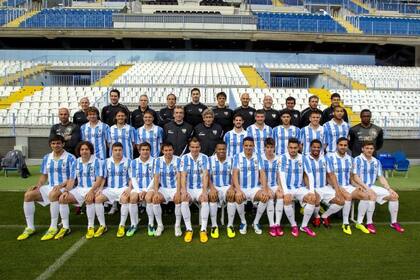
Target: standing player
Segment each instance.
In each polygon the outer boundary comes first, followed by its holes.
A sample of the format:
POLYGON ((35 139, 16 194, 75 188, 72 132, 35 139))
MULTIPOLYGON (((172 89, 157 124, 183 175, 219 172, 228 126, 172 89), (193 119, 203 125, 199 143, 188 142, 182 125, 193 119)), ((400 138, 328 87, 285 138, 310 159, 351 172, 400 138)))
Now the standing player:
POLYGON ((309 97, 309 104, 308 102, 309 107, 308 107, 301 112, 300 117, 300 124, 299 126, 301 129, 306 126, 309 125, 310 121, 309 119, 311 111, 318 111, 319 109, 318 110, 319 97, 315 95, 313 95, 309 97))
POLYGON ((307 126, 301 129, 300 134, 300 141, 302 148, 302 155, 306 155, 310 153, 310 143, 315 139, 320 140, 323 145, 321 153, 322 152, 323 153, 325 142, 324 127, 320 125, 321 112, 322 111, 319 110, 315 111, 311 111, 309 115, 310 124, 307 126))
POLYGON ((278 156, 282 155, 287 152, 288 139, 293 138, 299 139, 300 135, 300 129, 292 124, 291 126, 291 121, 292 115, 289 110, 285 109, 280 112, 280 117, 282 124, 278 126, 273 129, 273 137, 275 141, 276 145, 276 149, 275 151, 278 156))
POLYGON ((174 109, 176 105, 176 97, 173 93, 169 93, 166 98, 167 102, 167 106, 163 108, 159 111, 159 126, 164 127, 164 125, 168 123, 174 119, 174 109))
MULTIPOLYGON (((362 154, 355 158, 355 161, 353 171, 355 178, 360 179, 360 183, 367 189, 374 193, 374 197, 377 203, 381 205, 388 201, 388 208, 390 213, 391 221, 390 226, 400 233, 404 232, 404 228, 397 222, 398 211, 399 207, 398 195, 390 186, 383 174, 381 164, 378 159, 373 157, 374 149, 374 142, 365 142, 362 147, 362 154), (376 179, 378 178, 383 187, 375 185, 376 179)), ((373 223, 373 215, 375 208, 375 202, 370 202, 370 204, 366 214, 367 218, 367 223, 366 227, 370 233, 374 234, 376 233, 376 229, 373 223)), ((363 216, 358 218, 358 224, 363 223, 363 216)))
POLYGON ((300 230, 304 232, 311 237, 315 237, 316 235, 308 225, 308 223, 315 209, 315 194, 313 188, 309 189, 303 186, 303 162, 302 155, 298 154, 299 146, 299 141, 294 138, 290 138, 288 144, 288 152, 281 156, 279 171, 280 179, 284 195, 284 211, 291 225, 292 229, 291 233, 294 237, 298 237, 299 231, 295 219, 295 214, 293 206, 294 199, 298 200, 300 204, 304 207, 304 214, 300 230))
POLYGON ((200 100, 201 94, 199 89, 194 87, 191 91, 191 102, 186 105, 185 105, 184 109, 185 113, 185 117, 189 124, 191 124, 193 128, 194 127, 199 124, 202 123, 203 119, 202 118, 202 114, 207 107, 207 106, 201 103, 200 100))
POLYGON ((24 195, 24 199, 23 208, 27 225, 23 233, 18 236, 16 240, 22 240, 26 239, 31 235, 35 233, 34 217, 35 211, 35 201, 44 206, 50 205, 51 223, 49 228, 40 240, 50 240, 57 234, 58 230, 57 226, 59 214, 59 197, 67 184, 70 177, 71 169, 72 164, 75 162, 75 157, 64 150, 65 139, 60 135, 56 135, 49 139, 49 145, 52 151, 52 152, 44 156, 41 166, 41 175, 36 185, 29 188, 24 195))
MULTIPOLYGON (((322 113, 321 123, 322 125, 331 120, 333 117, 334 108, 340 106, 341 102, 341 97, 338 93, 335 93, 331 94, 331 106, 325 109, 322 113)), ((344 111, 343 120, 348 123, 349 121, 347 111, 343 108, 344 111)))
POLYGON ((265 124, 273 128, 279 125, 280 124, 279 113, 277 110, 275 110, 272 108, 273 100, 272 96, 268 95, 265 95, 263 101, 263 110, 265 114, 265 124))
POLYGON ((150 144, 151 150, 151 157, 156 158, 160 155, 161 145, 163 143, 163 139, 164 133, 162 128, 154 124, 154 117, 152 112, 146 111, 143 118, 144 122, 144 125, 138 129, 139 144, 146 142, 150 144))
MULTIPOLYGON (((114 124, 115 116, 116 112, 120 110, 121 109, 125 112, 127 121, 128 120, 130 120, 130 112, 126 106, 120 103, 119 102, 120 98, 120 94, 119 90, 115 89, 111 89, 109 95, 110 104, 102 108, 101 114, 101 118, 103 122, 107 124, 108 126, 112 126, 114 124)), ((99 116, 98 114, 98 118, 99 120, 99 116)))
POLYGON ((215 121, 214 122, 218 124, 222 127, 224 135, 226 133, 232 129, 233 121, 233 110, 227 107, 226 104, 227 96, 225 92, 218 92, 216 96, 217 104, 213 109, 215 121))
POLYGON ((88 222, 88 228, 85 236, 87 240, 94 237, 94 230, 95 208, 94 201, 95 195, 102 185, 104 172, 103 161, 95 157, 93 145, 87 141, 81 141, 76 148, 76 155, 80 157, 74 162, 71 168, 70 179, 65 190, 59 199, 60 205, 60 215, 63 223, 63 227, 55 237, 55 239, 60 239, 71 232, 69 224, 69 204, 75 204, 80 207, 86 202, 86 211, 88 222))
POLYGON ((211 238, 219 238, 219 231, 217 223, 217 214, 218 202, 221 204, 227 203, 227 212, 228 216, 227 231, 227 236, 233 239, 236 235, 233 225, 233 222, 236 210, 235 197, 235 191, 231 183, 232 163, 232 159, 226 155, 227 145, 221 140, 216 146, 216 153, 209 158, 210 167, 209 184, 210 217, 212 225, 211 234, 211 238))
MULTIPOLYGON (((134 127, 133 127, 125 122, 127 121, 125 112, 122 110, 118 110, 115 114, 115 124, 110 127, 109 131, 110 147, 115 143, 121 143, 123 146, 123 156, 128 159, 133 159, 133 147, 139 143, 137 133, 134 127)), ((112 156, 112 149, 110 152, 110 156, 112 156)))
POLYGON ((254 139, 255 143, 255 152, 256 152, 258 156, 264 153, 264 142, 267 138, 272 137, 272 128, 269 126, 265 124, 265 115, 264 110, 257 110, 255 114, 255 120, 256 122, 247 128, 247 136, 251 137, 254 139))
MULTIPOLYGON (((290 111, 292 120, 291 121, 290 123, 294 126, 299 127, 300 125, 300 112, 294 108, 296 104, 296 100, 294 97, 290 96, 286 98, 285 102, 286 108, 285 108, 279 112, 280 116, 281 116, 283 111, 287 110, 290 111)), ((281 121, 280 124, 282 123, 281 121)))
POLYGON ((344 112, 344 108, 340 106, 333 107, 333 118, 327 122, 323 125, 324 129, 325 140, 326 146, 326 153, 335 153, 337 148, 336 145, 338 139, 342 137, 348 138, 350 128, 348 123, 343 120, 344 112))
POLYGON ((190 201, 199 203, 201 206, 201 217, 200 242, 205 243, 208 241, 207 230, 207 225, 209 213, 208 193, 208 182, 209 160, 205 154, 200 153, 200 143, 197 138, 193 137, 189 143, 189 147, 190 153, 184 155, 181 159, 181 191, 183 195, 182 199, 181 208, 182 214, 186 228, 186 231, 184 241, 188 243, 192 241, 193 233, 191 223, 191 215, 189 205, 190 201))
POLYGON ((247 136, 247 132, 246 131, 243 127, 243 117, 238 114, 234 116, 233 120, 234 128, 226 133, 224 136, 224 142, 226 143, 227 147, 227 155, 228 157, 232 157, 236 154, 241 153, 243 150, 243 139, 247 136))
POLYGON ((256 110, 253 108, 249 106, 250 101, 250 97, 248 93, 243 93, 240 98, 241 104, 241 106, 235 109, 233 113, 235 114, 233 115, 238 115, 238 114, 242 116, 244 122, 243 125, 244 129, 246 129, 252 124, 255 122, 255 114, 256 110))
POLYGON ((77 125, 79 128, 84 124, 88 122, 87 115, 87 110, 90 106, 90 102, 88 98, 86 97, 82 97, 79 102, 80 108, 80 110, 74 113, 73 118, 73 123, 77 125))
POLYGON ((94 107, 90 107, 87 111, 87 117, 89 122, 81 126, 81 132, 82 140, 91 142, 93 144, 96 157, 102 160, 106 160, 106 152, 107 146, 110 140, 109 137, 109 127, 107 124, 103 123, 99 120, 99 113, 98 109, 94 107))
POLYGON ((124 158, 123 155, 123 145, 117 142, 112 145, 112 157, 106 159, 105 164, 104 176, 107 181, 107 187, 97 194, 95 198, 95 206, 96 214, 100 224, 100 226, 93 236, 98 237, 108 230, 105 223, 104 208, 103 202, 108 201, 112 203, 119 201, 121 204, 121 213, 120 222, 117 233, 117 237, 123 237, 125 234, 125 224, 128 216, 129 208, 129 201, 131 189, 129 186, 129 177, 130 159, 124 158))
POLYGON ((149 99, 147 95, 146 94, 142 94, 139 99, 139 104, 138 108, 131 113, 131 124, 136 130, 144 125, 144 116, 146 112, 150 112, 152 114, 153 118, 153 123, 158 126, 158 115, 156 111, 149 107, 149 99))

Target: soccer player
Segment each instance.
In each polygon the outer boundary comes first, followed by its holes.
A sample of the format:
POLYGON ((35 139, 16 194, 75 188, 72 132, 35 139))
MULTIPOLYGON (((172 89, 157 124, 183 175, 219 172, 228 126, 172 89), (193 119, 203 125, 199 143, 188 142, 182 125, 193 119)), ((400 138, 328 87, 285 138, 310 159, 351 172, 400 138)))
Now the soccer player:
POLYGON ((174 150, 174 154, 180 156, 187 152, 188 148, 188 140, 192 137, 193 131, 193 127, 188 123, 184 121, 184 108, 181 106, 175 106, 174 111, 174 120, 168 123, 164 127, 164 142, 168 142, 173 144, 174 150))
POLYGON ((167 106, 163 108, 159 111, 159 126, 164 127, 164 125, 168 123, 174 119, 174 109, 176 105, 176 97, 173 93, 169 93, 166 98, 167 102, 167 106))
POLYGON ((163 155, 155 160, 154 168, 153 191, 154 189, 153 204, 153 211, 158 225, 163 231, 162 214, 161 203, 167 203, 173 201, 175 205, 175 236, 179 237, 182 235, 181 224, 181 220, 182 216, 181 211, 181 198, 180 177, 181 159, 174 155, 174 146, 170 143, 163 143, 162 148, 162 153, 163 155))
POLYGON ((75 160, 74 156, 64 150, 65 139, 60 135, 56 135, 49 139, 49 145, 52 151, 52 152, 44 156, 41 166, 41 175, 36 185, 29 188, 24 195, 24 199, 23 208, 27 225, 23 233, 18 236, 16 240, 24 240, 35 233, 34 217, 35 211, 35 201, 44 206, 50 205, 51 223, 49 228, 46 233, 42 236, 41 240, 49 240, 54 238, 58 231, 59 203, 59 197, 67 184, 70 177, 71 167, 75 160))
POLYGON ((216 146, 216 153, 209 158, 210 167, 209 184, 210 217, 212 225, 211 232, 211 238, 219 238, 219 231, 217 223, 217 217, 218 203, 222 204, 226 203, 228 217, 227 230, 227 236, 233 239, 236 235, 233 225, 236 210, 235 197, 235 190, 231 183, 232 163, 232 158, 227 156, 226 152, 227 148, 226 143, 222 141, 219 141, 216 146))
POLYGON ((154 117, 152 112, 146 111, 143 117, 144 121, 144 125, 138 129, 139 144, 140 143, 146 142, 150 144, 151 148, 151 157, 156 158, 160 155, 161 145, 163 142, 164 133, 162 128, 154 124, 154 117))
POLYGON ((224 92, 218 92, 216 96, 217 104, 213 109, 215 119, 214 121, 222 127, 223 131, 224 134, 231 130, 233 125, 233 110, 227 107, 226 103, 227 97, 226 93, 224 92))
POLYGON ((343 120, 344 112, 344 108, 340 106, 333 107, 333 119, 327 122, 323 125, 324 129, 325 140, 326 146, 326 153, 336 153, 336 144, 338 139, 342 137, 348 138, 350 128, 348 123, 343 120))
MULTIPOLYGON (((131 225, 127 231, 125 236, 132 237, 138 228, 139 219, 138 214, 138 202, 146 202, 146 210, 148 217, 148 236, 155 236, 154 225, 154 215, 152 202, 154 193, 152 185, 152 181, 154 174, 154 160, 151 156, 151 145, 147 142, 142 142, 139 146, 139 157, 131 161, 129 173, 131 189, 129 205, 129 210, 131 225)), ((156 231, 156 235, 160 236, 163 230, 163 226, 156 231)))
POLYGON ((306 155, 310 153, 310 143, 315 139, 320 140, 323 145, 321 153, 322 152, 323 153, 325 142, 324 127, 320 125, 321 112, 322 111, 319 110, 315 111, 311 111, 309 115, 310 124, 307 126, 301 129, 300 134, 300 141, 302 148, 302 155, 306 155))
POLYGON ((256 122, 247 128, 247 136, 251 137, 254 139, 255 147, 255 152, 256 152, 258 156, 264 153, 264 142, 267 138, 272 137, 272 128, 269 126, 265 124, 265 115, 264 110, 257 110, 255 114, 255 120, 256 122))
POLYGON ((87 117, 89 122, 81 126, 81 130, 82 140, 91 142, 93 144, 96 157, 102 160, 106 160, 106 152, 107 146, 110 140, 109 135, 109 127, 106 123, 102 123, 99 119, 99 113, 98 109, 94 107, 90 107, 87 111, 87 117))
POLYGON ((307 189, 303 184, 303 162, 302 155, 298 154, 299 146, 299 139, 291 138, 288 143, 288 152, 281 156, 279 171, 280 180, 284 195, 284 211, 291 225, 292 229, 291 233, 294 237, 298 237, 299 233, 299 230, 304 232, 311 237, 315 237, 316 235, 308 225, 308 223, 315 209, 315 194, 313 188, 307 189), (304 207, 304 214, 301 226, 302 227, 298 228, 295 219, 295 214, 293 206, 294 199, 299 201, 300 205, 304 207))
MULTIPOLYGON (((281 116, 283 111, 287 110, 290 111, 292 120, 291 119, 291 124, 294 126, 299 127, 300 125, 300 113, 298 110, 294 109, 296 104, 296 100, 294 97, 290 96, 286 98, 285 102, 286 108, 285 108, 279 112, 280 116, 281 116)), ((280 120, 280 124, 282 124, 281 119, 280 120)))
MULTIPOLYGON (((126 106, 120 103, 119 102, 120 98, 120 94, 119 90, 115 89, 111 89, 109 94, 110 104, 102 108, 101 114, 101 118, 103 122, 109 126, 111 126, 114 124, 115 116, 116 112, 120 110, 121 109, 125 112, 127 121, 128 120, 130 120, 130 112, 126 106)), ((99 116, 98 114, 98 118, 99 120, 99 116)))
POLYGON ((181 159, 181 193, 183 194, 181 206, 181 210, 186 228, 186 232, 183 240, 188 243, 192 241, 193 233, 191 222, 191 215, 189 205, 190 201, 199 203, 201 207, 201 217, 200 242, 205 243, 208 241, 207 230, 207 225, 209 213, 208 192, 208 182, 209 160, 207 156, 200 152, 201 146, 197 138, 193 137, 189 143, 189 147, 190 153, 184 155, 181 159))
POLYGON ((84 124, 88 122, 87 115, 87 110, 90 106, 90 102, 88 98, 86 97, 82 97, 79 102, 80 108, 80 110, 74 113, 73 118, 73 123, 77 125, 79 128, 84 124))
POLYGON ((300 124, 299 126, 301 129, 306 126, 309 125, 310 121, 309 119, 311 111, 318 111, 319 109, 318 110, 319 97, 315 95, 313 95, 309 97, 309 107, 308 107, 301 112, 300 117, 300 124))
POLYGON ((263 109, 265 113, 265 124, 273 128, 279 125, 280 124, 279 113, 278 111, 273 109, 272 107, 273 103, 273 98, 269 95, 265 95, 263 101, 263 109))
POLYGON ((262 165, 266 175, 268 187, 272 190, 272 195, 276 200, 276 205, 274 209, 274 202, 273 198, 270 198, 267 203, 267 215, 270 227, 269 234, 274 237, 278 236, 282 236, 284 233, 282 228, 280 224, 284 205, 283 198, 283 191, 281 187, 279 187, 278 174, 278 170, 280 163, 280 157, 276 156, 275 152, 275 142, 273 138, 267 138, 264 144, 265 148, 265 152, 261 156, 262 165), (275 215, 275 223, 274 220, 274 213, 275 215))
POLYGON ((191 102, 184 106, 185 114, 185 119, 189 121, 187 122, 193 126, 194 127, 199 124, 202 123, 203 119, 202 118, 202 114, 206 108, 208 107, 200 102, 200 98, 201 94, 199 89, 194 87, 191 91, 191 102))
MULTIPOLYGON (((355 161, 353 171, 355 178, 359 179, 365 188, 373 192, 377 203, 381 205, 388 201, 388 208, 390 213, 391 221, 390 226, 398 232, 404 232, 404 228, 397 222, 398 210, 399 206, 398 195, 390 186, 383 173, 380 161, 373 156, 374 150, 374 143, 367 141, 362 145, 362 154, 355 158, 355 161), (378 178, 383 187, 375 185, 376 179, 378 178)), ((370 233, 374 234, 376 233, 376 229, 373 223, 373 215, 375 208, 375 202, 371 201, 366 215, 367 221, 366 227, 370 233)), ((363 223, 363 217, 358 217, 358 224, 363 223)))
MULTIPOLYGON (((331 95, 331 106, 325 109, 322 113, 321 123, 322 125, 329 121, 333 118, 333 112, 335 107, 340 106, 341 101, 341 97, 338 93, 334 93, 332 94, 331 95)), ((349 121, 347 111, 343 108, 344 111, 343 120, 348 123, 349 121)))
POLYGON ((249 106, 250 101, 250 97, 248 93, 243 93, 240 98, 241 102, 241 106, 235 109, 233 113, 236 115, 238 114, 242 116, 244 122, 243 125, 244 129, 246 129, 252 124, 255 122, 255 114, 256 110, 253 108, 249 106))
POLYGON ((201 147, 201 152, 206 155, 210 156, 214 154, 216 144, 221 140, 223 134, 223 130, 221 126, 214 122, 214 112, 210 109, 205 109, 202 114, 203 122, 197 125, 194 129, 194 133, 195 137, 199 140, 201 147))
POLYGON ((241 222, 239 229, 240 234, 247 234, 247 222, 245 218, 245 205, 247 201, 258 202, 257 212, 253 223, 253 227, 256 234, 262 234, 262 229, 258 222, 265 210, 267 205, 267 201, 272 197, 271 191, 268 187, 265 173, 262 164, 254 150, 254 139, 251 137, 246 137, 243 141, 243 152, 235 155, 233 160, 232 183, 235 189, 235 198, 237 205, 237 209, 241 222))
POLYGON ((102 236, 107 230, 105 222, 104 209, 103 203, 108 201, 113 204, 115 201, 119 201, 121 205, 121 213, 120 222, 117 233, 117 237, 123 237, 125 234, 125 224, 128 216, 130 195, 132 188, 129 184, 129 177, 130 159, 123 157, 123 145, 118 142, 112 145, 112 157, 106 159, 105 164, 104 176, 107 182, 107 187, 97 194, 95 198, 95 210, 100 226, 95 233, 94 237, 102 236))
MULTIPOLYGON (((118 110, 115 114, 115 124, 110 127, 109 131, 110 147, 115 143, 121 143, 123 146, 123 156, 128 159, 133 159, 133 149, 139 142, 137 133, 135 128, 128 124, 127 123, 125 112, 122 110, 118 110)), ((112 156, 112 149, 110 152, 110 156, 112 156)))
POLYGON ((158 115, 156 111, 149 107, 149 99, 147 95, 146 94, 142 94, 139 99, 139 104, 138 108, 131 113, 131 124, 136 130, 144 125, 144 116, 146 112, 150 112, 152 114, 153 118, 153 123, 158 126, 158 115))
POLYGON ((308 178, 305 183, 309 187, 315 189, 316 200, 313 223, 315 227, 319 227, 321 223, 321 219, 322 217, 322 223, 326 228, 330 228, 331 224, 329 218, 331 215, 339 211, 343 208, 344 202, 340 194, 341 194, 337 184, 329 185, 327 183, 327 170, 331 175, 331 171, 328 166, 326 158, 321 153, 322 143, 316 139, 310 143, 310 154, 303 156, 304 172, 308 178), (321 202, 329 205, 328 210, 323 213, 322 216, 319 215, 320 205, 321 202))
POLYGON ((94 237, 94 230, 95 210, 94 199, 97 192, 102 185, 103 181, 104 168, 103 161, 95 157, 94 148, 90 142, 86 141, 81 141, 76 148, 77 159, 73 164, 71 168, 70 178, 64 191, 61 195, 59 199, 60 214, 63 226, 59 232, 55 237, 55 239, 60 239, 71 232, 69 224, 69 204, 74 204, 80 207, 86 202, 86 211, 88 222, 88 228, 85 236, 87 240, 94 237))
POLYGON ((243 117, 239 114, 238 114, 234 116, 233 120, 234 128, 226 133, 223 138, 223 139, 227 146, 227 155, 228 157, 232 157, 236 154, 240 153, 243 151, 243 147, 242 143, 244 138, 248 135, 246 131, 243 127, 243 117))
POLYGON ((273 129, 273 137, 276 144, 276 148, 275 152, 278 156, 282 155, 287 152, 288 139, 295 138, 299 139, 300 135, 300 129, 292 124, 291 126, 291 121, 292 115, 289 110, 286 109, 281 111, 280 117, 282 124, 278 126, 273 129))

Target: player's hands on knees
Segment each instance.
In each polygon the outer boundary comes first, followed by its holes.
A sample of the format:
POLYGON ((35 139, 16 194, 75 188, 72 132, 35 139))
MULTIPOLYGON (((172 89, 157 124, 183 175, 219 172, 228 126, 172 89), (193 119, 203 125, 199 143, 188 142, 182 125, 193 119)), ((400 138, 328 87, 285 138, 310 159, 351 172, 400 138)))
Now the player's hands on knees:
POLYGON ((142 201, 145 199, 146 193, 147 192, 141 192, 139 195, 139 200, 142 201))
POLYGON ((93 201, 95 196, 94 192, 92 191, 90 191, 86 194, 85 199, 87 201, 93 201))
POLYGON ((398 198, 399 200, 399 195, 394 190, 390 189, 389 190, 390 194, 392 198, 397 200, 398 198))
POLYGON ((202 202, 208 202, 208 197, 207 193, 202 192, 200 195, 199 200, 202 202))
POLYGON ((241 190, 237 192, 236 195, 239 199, 239 200, 244 201, 246 200, 246 196, 244 192, 241 190))
POLYGON ((31 186, 26 190, 29 191, 33 191, 39 189, 39 187, 35 185, 36 186, 31 186))
POLYGON ((59 186, 61 185, 57 185, 53 187, 53 191, 58 192, 56 191, 60 191, 63 187, 59 186))
POLYGON ((210 189, 210 191, 208 195, 210 200, 212 201, 216 201, 218 197, 218 194, 216 189, 215 188, 211 188, 213 189, 210 189))

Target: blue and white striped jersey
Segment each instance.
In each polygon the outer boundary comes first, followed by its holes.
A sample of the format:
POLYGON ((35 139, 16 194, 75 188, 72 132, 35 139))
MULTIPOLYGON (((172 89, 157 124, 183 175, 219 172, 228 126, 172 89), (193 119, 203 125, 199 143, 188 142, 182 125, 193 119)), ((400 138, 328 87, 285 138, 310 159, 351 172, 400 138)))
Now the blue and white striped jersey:
POLYGON ((308 187, 312 187, 316 189, 325 187, 327 184, 326 178, 327 168, 327 162, 326 158, 322 155, 320 155, 318 159, 315 159, 312 155, 308 154, 310 155, 303 156, 304 171, 307 175, 309 180, 309 184, 313 185, 308 187))
POLYGON ((76 159, 73 155, 65 151, 64 151, 59 159, 54 159, 53 151, 50 153, 44 156, 42 161, 41 168, 41 174, 47 175, 48 177, 49 186, 53 187, 63 183, 67 180, 71 178, 71 168, 76 159))
POLYGON ((293 160, 288 153, 286 153, 281 156, 279 169, 282 186, 284 188, 291 189, 295 189, 299 188, 303 186, 303 162, 302 155, 298 154, 293 160))
POLYGON ((287 128, 285 128, 285 127, 281 125, 276 127, 273 130, 273 137, 275 141, 276 144, 275 149, 276 155, 280 156, 281 155, 285 154, 287 151, 288 140, 291 138, 295 138, 299 140, 300 138, 300 129, 295 126, 292 125, 287 128))
POLYGON ((103 161, 99 159, 92 155, 87 163, 83 163, 81 156, 73 163, 71 170, 71 179, 77 180, 77 187, 87 188, 91 188, 95 182, 98 177, 104 177, 104 165, 103 161))
POLYGON ((232 157, 237 154, 243 152, 243 139, 247 136, 247 132, 243 129, 241 133, 236 133, 234 129, 229 131, 224 135, 224 142, 226 143, 227 147, 227 155, 228 157, 232 157))
POLYGON ((351 181, 351 174, 353 166, 353 159, 350 155, 346 154, 342 158, 338 153, 334 153, 327 156, 327 172, 334 172, 337 178, 339 186, 346 186, 350 185, 351 181))
POLYGON ((265 154, 260 155, 260 160, 263 166, 263 168, 265 172, 267 180, 267 186, 270 187, 274 187, 279 185, 277 181, 277 176, 279 169, 280 161, 280 157, 276 156, 272 160, 268 160, 265 154))
POLYGON ((204 173, 209 171, 209 158, 204 154, 200 153, 195 161, 190 153, 183 155, 181 161, 181 172, 186 172, 186 189, 201 189, 203 185, 203 177, 204 173))
POLYGON ((164 156, 159 157, 155 160, 154 167, 155 165, 154 172, 155 174, 159 175, 159 178, 160 186, 164 188, 175 188, 177 187, 177 183, 176 178, 177 173, 181 171, 181 158, 177 156, 174 155, 171 162, 168 165, 166 162, 164 156))
POLYGON ((139 143, 148 142, 151 146, 151 155, 154 159, 155 158, 159 157, 160 153, 161 145, 163 142, 164 131, 161 127, 154 125, 151 129, 147 130, 144 125, 143 127, 138 128, 138 131, 139 143))
POLYGON ((123 156, 128 159, 132 159, 133 157, 133 143, 135 144, 139 144, 138 138, 137 134, 136 129, 128 124, 125 124, 122 128, 118 128, 117 125, 115 125, 111 126, 109 131, 110 133, 110 156, 112 156, 112 148, 111 148, 113 144, 118 142, 122 144, 123 146, 123 156))
POLYGON ((370 187, 375 184, 376 180, 378 176, 383 176, 383 173, 381 164, 379 160, 373 157, 372 157, 370 161, 363 155, 365 154, 361 154, 354 159, 353 173, 358 175, 361 179, 363 183, 370 187))
POLYGON ((110 158, 106 159, 105 166, 105 172, 103 176, 107 178, 107 187, 110 188, 123 188, 128 187, 129 177, 130 159, 124 158, 123 158, 119 164, 115 164, 114 160, 111 156, 110 158))
MULTIPOLYGON (((320 125, 317 129, 311 128, 313 127, 309 125, 301 129, 300 134, 300 141, 303 146, 302 150, 302 154, 306 155, 310 153, 310 143, 315 139, 319 139, 324 146, 325 142, 324 127, 320 125)), ((323 149, 323 147, 320 148, 323 149)))
POLYGON ((336 152, 337 146, 337 140, 342 137, 348 138, 349 132, 350 127, 348 123, 344 121, 340 124, 337 124, 333 119, 324 124, 325 143, 327 144, 326 151, 327 153, 336 152))
POLYGON ((249 189, 261 186, 260 181, 259 172, 263 168, 262 164, 255 152, 249 160, 245 155, 243 151, 242 153, 236 154, 233 159, 233 169, 239 169, 239 184, 241 188, 245 189, 249 189))
POLYGON ((231 186, 232 172, 232 158, 228 157, 226 157, 225 161, 221 162, 218 158, 216 154, 209 158, 210 168, 210 179, 215 187, 231 186))
POLYGON ((81 126, 81 136, 82 140, 91 142, 94 147, 96 157, 102 160, 105 160, 107 156, 106 150, 107 148, 106 144, 110 142, 109 133, 109 126, 99 120, 95 127, 91 127, 89 122, 81 126))
POLYGON ((269 125, 264 125, 263 129, 259 129, 256 125, 255 123, 247 128, 247 136, 249 136, 253 138, 254 139, 255 147, 254 151, 259 155, 263 154, 264 152, 264 143, 265 139, 272 137, 272 129, 269 125))
POLYGON ((131 161, 130 168, 129 176, 131 180, 132 184, 134 188, 144 189, 148 188, 153 178, 154 174, 154 160, 151 156, 147 161, 143 162, 140 157, 137 158, 131 161))

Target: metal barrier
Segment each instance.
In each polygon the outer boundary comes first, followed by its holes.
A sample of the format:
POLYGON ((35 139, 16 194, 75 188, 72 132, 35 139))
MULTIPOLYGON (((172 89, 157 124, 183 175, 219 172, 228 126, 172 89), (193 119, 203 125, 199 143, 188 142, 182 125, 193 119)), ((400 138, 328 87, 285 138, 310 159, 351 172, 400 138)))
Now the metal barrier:
POLYGON ((309 78, 301 77, 271 77, 271 87, 278 88, 309 88, 309 78))
POLYGON ((392 21, 384 22, 377 22, 373 21, 367 22, 362 22, 360 17, 347 17, 347 20, 351 22, 355 26, 362 30, 366 35, 407 35, 411 36, 420 34, 420 25, 417 21, 410 24, 410 22, 390 22, 392 21))

